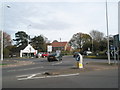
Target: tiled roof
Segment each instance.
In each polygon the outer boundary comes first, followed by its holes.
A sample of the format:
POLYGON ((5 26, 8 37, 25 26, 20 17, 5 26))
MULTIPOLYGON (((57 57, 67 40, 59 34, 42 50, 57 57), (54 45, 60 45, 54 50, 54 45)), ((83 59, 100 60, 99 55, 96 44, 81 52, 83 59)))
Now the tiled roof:
POLYGON ((53 42, 52 45, 52 47, 65 47, 67 43, 68 42, 53 42))

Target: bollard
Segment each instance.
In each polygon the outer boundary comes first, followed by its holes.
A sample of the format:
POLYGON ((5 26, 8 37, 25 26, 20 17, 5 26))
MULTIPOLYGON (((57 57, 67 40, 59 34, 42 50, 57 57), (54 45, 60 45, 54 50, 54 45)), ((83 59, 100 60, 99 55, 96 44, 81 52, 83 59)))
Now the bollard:
POLYGON ((77 64, 76 62, 77 68, 83 68, 83 58, 81 54, 79 53, 77 57, 76 58, 77 64))

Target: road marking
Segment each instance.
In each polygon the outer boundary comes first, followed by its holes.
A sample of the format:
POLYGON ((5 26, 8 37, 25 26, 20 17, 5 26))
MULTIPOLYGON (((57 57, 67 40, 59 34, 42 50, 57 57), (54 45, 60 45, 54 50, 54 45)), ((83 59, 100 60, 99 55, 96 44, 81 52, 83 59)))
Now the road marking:
POLYGON ((62 63, 62 60, 61 62, 54 63, 51 65, 57 65, 62 63))
POLYGON ((47 72, 49 71, 46 71, 42 72, 34 74, 30 74, 17 76, 15 76, 19 78, 23 77, 27 77, 28 76, 29 77, 35 75, 42 74, 46 72, 47 72))
POLYGON ((26 78, 21 78, 17 80, 23 80, 36 79, 43 79, 47 78, 60 77, 73 76, 79 75, 79 73, 74 73, 76 74, 67 74, 59 75, 49 76, 45 76, 35 77, 33 77, 37 75, 33 75, 26 78))
POLYGON ((31 70, 41 68, 45 68, 42 66, 40 67, 36 67, 32 68, 22 69, 14 70, 16 69, 12 70, 7 71, 9 72, 22 71, 31 70))

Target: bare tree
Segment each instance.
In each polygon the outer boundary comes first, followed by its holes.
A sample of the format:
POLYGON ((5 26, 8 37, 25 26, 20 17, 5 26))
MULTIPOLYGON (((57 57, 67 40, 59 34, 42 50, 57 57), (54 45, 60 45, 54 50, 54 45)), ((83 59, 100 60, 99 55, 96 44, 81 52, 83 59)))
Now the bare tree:
MULTIPOLYGON (((11 45, 12 42, 11 37, 8 33, 5 32, 3 32, 3 48, 4 48, 11 45)), ((0 31, 0 41, 1 41, 2 37, 1 37, 2 32, 0 31)), ((0 42, 0 43, 2 43, 0 42)), ((0 45, 1 45, 1 44, 0 45)))
POLYGON ((96 30, 92 30, 90 33, 91 37, 92 35, 93 40, 97 41, 98 42, 102 41, 104 38, 104 33, 100 32, 96 30))

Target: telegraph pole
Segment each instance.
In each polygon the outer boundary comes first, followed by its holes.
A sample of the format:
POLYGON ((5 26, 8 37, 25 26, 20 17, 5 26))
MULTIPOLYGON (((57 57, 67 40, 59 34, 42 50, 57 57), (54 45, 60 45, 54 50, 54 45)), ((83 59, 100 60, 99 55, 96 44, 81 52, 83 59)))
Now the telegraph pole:
POLYGON ((108 23, 108 17, 107 4, 107 0, 106 1, 106 21, 107 33, 107 45, 108 51, 107 49, 108 60, 108 64, 110 64, 110 56, 109 43, 109 36, 108 23))
POLYGON ((1 32, 1 61, 3 61, 3 29, 1 32))

